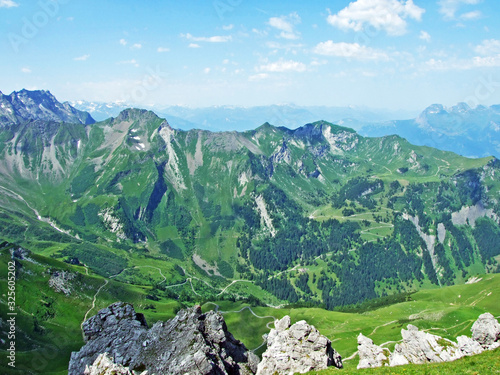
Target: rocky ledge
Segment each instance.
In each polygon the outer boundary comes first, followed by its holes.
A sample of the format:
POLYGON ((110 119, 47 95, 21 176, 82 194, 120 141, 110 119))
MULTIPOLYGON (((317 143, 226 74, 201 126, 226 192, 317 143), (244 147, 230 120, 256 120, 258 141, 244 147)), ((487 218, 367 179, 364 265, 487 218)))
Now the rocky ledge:
POLYGON ((86 343, 79 352, 73 352, 70 361, 68 375, 91 374, 142 374, 252 374, 256 372, 259 359, 229 332, 222 316, 214 311, 203 314, 199 306, 180 311, 175 318, 166 322, 158 322, 149 329, 143 315, 136 313, 132 305, 120 302, 103 309, 83 324, 83 329, 86 343))
POLYGON ((459 336, 456 343, 450 340, 422 331, 412 325, 408 325, 407 329, 402 329, 402 343, 397 343, 392 354, 388 349, 375 345, 372 340, 360 334, 358 338, 358 353, 360 360, 357 368, 369 368, 385 366, 397 366, 411 363, 416 364, 446 362, 452 361, 467 356, 479 354, 485 350, 492 350, 500 347, 500 325, 490 312, 480 315, 471 328, 472 338, 465 336, 459 336))

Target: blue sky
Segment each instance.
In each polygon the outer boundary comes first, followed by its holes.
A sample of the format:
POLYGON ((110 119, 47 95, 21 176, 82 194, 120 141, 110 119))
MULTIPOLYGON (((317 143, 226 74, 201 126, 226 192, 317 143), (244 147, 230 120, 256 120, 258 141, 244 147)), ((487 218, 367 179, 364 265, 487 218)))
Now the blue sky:
POLYGON ((61 100, 125 101, 129 104, 148 106, 188 105, 194 107, 217 105, 240 105, 247 106, 292 103, 299 105, 358 106, 393 109, 420 110, 433 103, 453 105, 459 102, 488 105, 500 103, 500 4, 495 0, 395 0, 319 1, 203 0, 198 1, 58 0, 0 0, 0 90, 5 94, 22 89, 48 89, 61 100))

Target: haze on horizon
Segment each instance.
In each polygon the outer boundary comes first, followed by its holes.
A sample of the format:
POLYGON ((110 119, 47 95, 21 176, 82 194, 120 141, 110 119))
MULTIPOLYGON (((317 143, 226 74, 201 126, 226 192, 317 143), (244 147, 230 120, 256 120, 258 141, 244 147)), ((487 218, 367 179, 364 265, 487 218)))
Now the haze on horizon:
POLYGON ((394 110, 420 110, 435 102, 450 106, 462 101, 473 106, 500 104, 500 3, 493 0, 413 0, 299 1, 277 2, 233 0, 186 2, 163 1, 152 4, 134 1, 100 1, 41 0, 36 2, 24 0, 0 0, 1 61, 0 77, 2 93, 25 89, 49 89, 59 100, 82 100, 109 102, 123 101, 138 106, 158 106, 187 105, 193 107, 220 105, 250 106, 289 103, 304 106, 346 106, 351 105, 394 110))

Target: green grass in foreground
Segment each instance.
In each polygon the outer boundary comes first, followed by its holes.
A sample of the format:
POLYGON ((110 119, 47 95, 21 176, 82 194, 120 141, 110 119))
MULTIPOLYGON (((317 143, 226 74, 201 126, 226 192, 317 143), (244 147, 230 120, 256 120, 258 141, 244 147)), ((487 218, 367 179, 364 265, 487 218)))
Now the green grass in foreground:
POLYGON ((328 374, 341 374, 345 375, 354 374, 389 374, 393 375, 406 374, 410 375, 414 374, 441 375, 453 375, 464 374, 479 375, 500 374, 500 348, 493 351, 488 351, 476 356, 466 357, 453 362, 434 364, 412 365, 399 366, 391 368, 387 367, 372 369, 344 369, 340 370, 335 368, 331 368, 321 371, 312 371, 307 374, 327 375, 328 374))

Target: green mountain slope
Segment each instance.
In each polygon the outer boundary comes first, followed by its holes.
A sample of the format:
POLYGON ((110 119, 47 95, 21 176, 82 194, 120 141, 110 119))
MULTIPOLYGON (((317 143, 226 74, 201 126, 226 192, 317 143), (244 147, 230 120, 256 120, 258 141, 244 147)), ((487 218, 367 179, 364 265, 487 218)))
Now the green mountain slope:
MULTIPOLYGON (((4 243, 0 245, 0 294, 6 296, 8 292, 8 263, 14 261, 16 272, 16 369, 9 367, 5 361, 0 361, 0 372, 7 374, 64 374, 67 370, 71 351, 78 350, 83 344, 80 326, 83 321, 101 309, 118 300, 133 303, 137 312, 143 313, 150 324, 172 318, 182 304, 171 299, 155 299, 150 286, 126 283, 96 275, 83 265, 69 264, 37 254, 31 253, 16 245, 4 243)), ((255 302, 224 300, 224 296, 232 291, 244 292, 244 287, 235 283, 225 290, 218 289, 211 301, 203 305, 203 311, 216 308, 222 312, 230 331, 250 349, 262 354, 262 334, 269 332, 268 324, 285 315, 290 315, 293 322, 305 319, 330 339, 343 358, 346 372, 356 368, 359 359, 354 354, 357 349, 356 337, 360 332, 379 343, 401 340, 400 330, 410 323, 446 338, 453 339, 460 335, 470 335, 470 328, 479 315, 487 311, 499 318, 500 308, 497 302, 500 291, 500 275, 481 275, 474 283, 421 291, 405 297, 402 302, 378 301, 378 307, 369 306, 352 312, 327 311, 319 308, 296 308, 289 306, 278 309, 266 306, 256 306, 255 302)), ((0 299, 0 331, 2 338, 6 338, 9 331, 7 298, 0 299)), ((205 284, 191 275, 187 286, 201 295, 204 289, 218 288, 214 283, 205 284)), ((152 265, 143 267, 147 278, 159 280, 160 288, 165 282, 158 269, 152 265)), ((170 289, 185 293, 184 285, 175 286, 171 283, 170 289)), ((7 357, 6 347, 1 346, 0 355, 7 357)), ((203 302, 203 297, 197 295, 193 302, 203 302)), ((444 369, 453 368, 454 364, 444 364, 444 369)), ((481 357, 473 357, 475 362, 482 363, 481 357)), ((489 354, 483 354, 487 359, 488 364, 491 360, 489 354)), ((418 374, 422 367, 412 370, 418 374)), ((395 374, 402 369, 391 369, 395 374)))
POLYGON ((180 298, 184 303, 199 298, 213 299, 225 286, 232 285, 227 298, 259 299, 269 304, 306 303, 333 309, 386 295, 463 282, 472 274, 496 271, 500 254, 498 217, 499 163, 495 158, 467 159, 448 152, 412 145, 400 137, 364 138, 350 129, 322 122, 313 123, 295 130, 264 125, 252 131, 217 133, 195 130, 186 132, 172 129, 166 121, 147 111, 130 109, 111 119, 91 125, 73 125, 33 121, 1 129, 0 204, 1 238, 24 246, 40 254, 75 263, 81 262, 97 273, 115 280, 152 287, 151 295, 158 299, 180 298), (186 282, 188 274, 217 286, 196 292, 186 284, 174 292, 165 286, 186 282))

